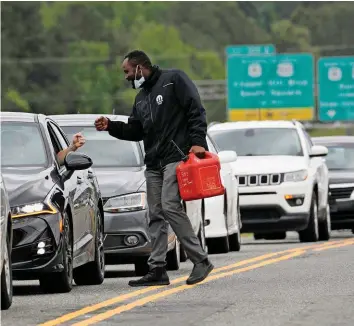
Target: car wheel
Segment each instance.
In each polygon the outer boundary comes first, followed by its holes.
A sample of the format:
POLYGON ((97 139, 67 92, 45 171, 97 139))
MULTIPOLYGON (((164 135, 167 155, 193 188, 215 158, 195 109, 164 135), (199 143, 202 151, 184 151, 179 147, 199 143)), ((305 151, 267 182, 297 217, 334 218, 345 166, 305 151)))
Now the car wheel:
POLYGON ((325 220, 320 222, 319 227, 319 240, 323 241, 327 241, 330 239, 331 235, 331 224, 330 209, 329 204, 327 204, 326 211, 326 215, 325 220))
POLYGON ((40 285, 43 291, 47 293, 66 293, 72 291, 73 281, 73 241, 72 230, 69 218, 66 212, 63 215, 63 222, 62 245, 62 252, 63 270, 60 272, 55 272, 45 275, 40 278, 40 285))
POLYGON ((299 232, 299 237, 301 242, 314 242, 318 241, 319 237, 318 213, 317 198, 317 196, 315 192, 313 192, 311 205, 310 212, 309 222, 307 228, 304 230, 299 232))
POLYGON ((180 243, 180 262, 186 262, 188 258, 188 257, 182 245, 180 243))
POLYGON ((13 293, 12 274, 11 252, 10 251, 11 245, 9 241, 9 239, 7 239, 5 249, 4 247, 3 260, 3 267, 1 273, 1 310, 5 310, 9 309, 12 304, 13 293))
POLYGON ((103 283, 104 279, 105 269, 104 246, 104 233, 102 219, 100 210, 98 208, 96 218, 96 226, 95 249, 95 260, 84 265, 74 270, 74 280, 77 285, 98 285, 103 283))
MULTIPOLYGON (((229 246, 231 251, 240 251, 241 247, 241 228, 242 226, 240 208, 239 203, 237 209, 238 213, 238 232, 229 236, 229 246)), ((238 204, 239 202, 239 195, 238 197, 238 204)))
POLYGON ((136 276, 142 276, 146 275, 149 271, 148 258, 140 258, 140 259, 136 261, 134 265, 135 265, 135 272, 136 276))
POLYGON ((180 246, 179 242, 176 237, 175 244, 175 245, 174 249, 173 249, 167 253, 167 259, 166 257, 167 263, 167 270, 179 270, 180 266, 180 246))
POLYGON ((260 233, 254 233, 253 238, 254 236, 254 240, 260 240, 264 239, 265 235, 260 233))
POLYGON ((226 237, 212 238, 208 238, 207 241, 209 252, 211 254, 228 253, 229 251, 229 240, 227 235, 226 237))
POLYGON ((352 232, 354 235, 354 229, 353 227, 352 232))
POLYGON ((286 232, 273 232, 275 233, 271 233, 263 235, 264 239, 267 240, 282 240, 286 239, 286 232))
POLYGON ((231 251, 240 251, 241 247, 241 239, 240 232, 237 232, 229 236, 229 247, 231 251))
POLYGON ((200 242, 201 246, 204 251, 208 252, 208 249, 205 236, 205 228, 204 223, 201 223, 199 232, 198 234, 198 238, 200 242))

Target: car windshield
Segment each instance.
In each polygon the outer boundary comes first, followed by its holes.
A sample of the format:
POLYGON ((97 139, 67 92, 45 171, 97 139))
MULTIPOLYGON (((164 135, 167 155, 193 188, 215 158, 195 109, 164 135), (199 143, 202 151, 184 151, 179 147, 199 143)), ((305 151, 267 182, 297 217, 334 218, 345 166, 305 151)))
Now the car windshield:
POLYGON ((66 134, 69 140, 71 140, 74 134, 80 131, 86 140, 86 144, 77 151, 87 154, 92 159, 94 167, 139 167, 143 165, 143 159, 141 151, 137 142, 120 140, 109 135, 109 132, 99 132, 94 127, 66 126, 61 126, 62 129, 66 134))
POLYGON ((210 135, 221 150, 235 150, 238 156, 269 156, 273 155, 296 156, 303 156, 302 148, 299 137, 295 129, 279 128, 251 128, 247 129, 240 129, 211 131, 210 135))
POLYGON ((48 160, 41 132, 40 133, 39 125, 35 123, 1 122, 1 165, 4 167, 19 167, 26 166, 33 167, 46 167, 48 164, 48 160))
POLYGON ((326 164, 329 170, 354 170, 354 144, 324 144, 328 149, 328 153, 326 157, 326 164))

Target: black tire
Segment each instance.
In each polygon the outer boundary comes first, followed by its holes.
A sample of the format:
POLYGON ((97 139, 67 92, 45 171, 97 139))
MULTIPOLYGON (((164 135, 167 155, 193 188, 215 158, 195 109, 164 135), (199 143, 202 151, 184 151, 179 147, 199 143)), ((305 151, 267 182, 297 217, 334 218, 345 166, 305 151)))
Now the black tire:
POLYGON ((232 251, 237 252, 241 250, 241 238, 240 231, 229 236, 229 245, 230 251, 232 251))
POLYGON ((182 245, 180 243, 180 262, 186 262, 188 258, 188 257, 182 245))
POLYGON ((301 242, 317 242, 319 239, 318 215, 317 196, 315 192, 313 192, 311 204, 309 222, 307 228, 304 230, 299 232, 300 243, 301 242))
POLYGON ((44 275, 40 278, 40 286, 44 292, 49 293, 67 293, 71 291, 73 286, 73 242, 72 229, 70 221, 67 213, 65 212, 63 215, 62 254, 63 263, 64 269, 60 272, 55 272, 44 275))
POLYGON ((201 223, 199 232, 198 234, 198 238, 200 242, 201 246, 204 251, 208 252, 208 249, 205 236, 205 228, 204 223, 201 223))
POLYGON ((175 242, 175 246, 174 249, 173 249, 167 253, 167 259, 166 257, 167 263, 167 270, 175 271, 180 269, 180 247, 179 242, 176 238, 175 242))
POLYGON ((257 233, 254 233, 253 237, 254 235, 254 240, 260 240, 264 239, 264 234, 257 233))
POLYGON ((352 232, 354 235, 354 229, 353 227, 352 232))
POLYGON ((11 245, 9 239, 7 239, 3 259, 4 259, 3 263, 3 267, 1 273, 1 310, 6 310, 10 308, 12 304, 13 294, 12 270, 11 253, 11 245))
POLYGON ((149 271, 148 258, 141 258, 137 260, 134 265, 135 265, 135 272, 136 276, 142 276, 146 275, 149 271))
POLYGON ((74 271, 74 280, 77 285, 97 285, 102 284, 104 280, 105 268, 104 248, 103 244, 104 238, 104 233, 101 213, 99 209, 97 209, 96 222, 95 247, 95 260, 77 268, 74 271))
POLYGON ((319 240, 322 241, 327 241, 330 239, 331 235, 331 226, 330 209, 328 204, 327 203, 326 212, 326 216, 324 220, 319 222, 319 240))
POLYGON ((239 228, 238 232, 229 236, 229 247, 230 251, 235 251, 237 252, 241 250, 241 230, 242 226, 240 209, 239 202, 239 195, 238 197, 238 208, 237 206, 238 214, 238 228, 239 228))
POLYGON ((212 238, 208 238, 207 241, 209 253, 212 254, 228 253, 229 251, 229 241, 228 236, 224 236, 226 237, 212 238))
POLYGON ((276 232, 272 233, 266 234, 263 236, 265 240, 282 240, 286 239, 286 232, 276 232))

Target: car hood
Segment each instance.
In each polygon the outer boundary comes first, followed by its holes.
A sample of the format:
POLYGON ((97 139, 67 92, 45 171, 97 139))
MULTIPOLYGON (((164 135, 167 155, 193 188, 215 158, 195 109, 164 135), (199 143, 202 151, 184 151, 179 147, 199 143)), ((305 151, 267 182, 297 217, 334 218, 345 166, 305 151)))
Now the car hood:
POLYGON ((3 167, 2 172, 7 191, 9 196, 10 206, 13 207, 36 202, 42 202, 54 185, 53 181, 54 173, 53 168, 49 169, 37 168, 11 168, 3 167))
POLYGON ((330 170, 329 173, 329 183, 332 184, 337 184, 354 183, 354 170, 330 170))
POLYGON ((231 163, 234 170, 238 174, 250 174, 254 173, 258 174, 269 173, 281 173, 301 170, 303 169, 307 169, 306 160, 304 157, 290 156, 239 156, 236 161, 231 163))
POLYGON ((124 194, 137 192, 139 190, 145 191, 145 176, 144 174, 145 168, 141 167, 134 167, 130 168, 94 168, 95 173, 98 181, 101 192, 103 198, 105 198, 122 195, 124 194))

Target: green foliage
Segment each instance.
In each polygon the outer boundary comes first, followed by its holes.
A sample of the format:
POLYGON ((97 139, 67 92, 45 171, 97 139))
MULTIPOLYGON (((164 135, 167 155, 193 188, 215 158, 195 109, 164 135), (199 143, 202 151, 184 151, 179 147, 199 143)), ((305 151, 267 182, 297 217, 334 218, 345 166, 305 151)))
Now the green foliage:
MULTIPOLYGON (((129 114, 136 92, 123 77, 121 62, 124 54, 134 49, 142 49, 150 55, 153 62, 164 68, 183 69, 193 80, 225 80, 224 47, 231 44, 275 43, 279 52, 311 52, 317 55, 354 54, 354 37, 353 30, 354 4, 350 2, 255 2, 201 2, 159 2, 155 1, 87 2, 76 1, 66 2, 3 2, 1 15, 2 39, 1 53, 2 57, 2 108, 6 110, 27 111, 50 113, 111 113, 113 109, 118 113, 129 114), (339 45, 333 50, 323 50, 323 45, 339 45), (347 47, 342 49, 341 45, 352 45, 351 49, 347 47)), ((205 102, 209 121, 225 119, 225 100, 205 102)))

